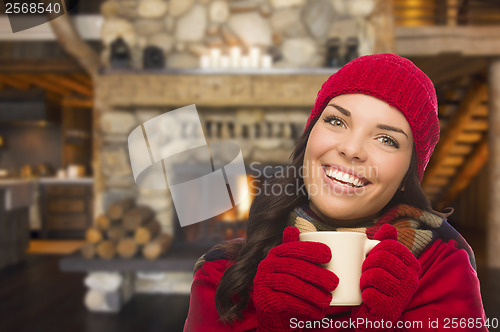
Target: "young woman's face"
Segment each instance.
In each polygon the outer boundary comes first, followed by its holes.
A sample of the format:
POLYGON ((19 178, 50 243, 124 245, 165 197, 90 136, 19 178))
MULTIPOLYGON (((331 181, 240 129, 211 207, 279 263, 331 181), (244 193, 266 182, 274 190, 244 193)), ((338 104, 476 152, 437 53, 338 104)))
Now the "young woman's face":
POLYGON ((340 226, 349 226, 375 216, 391 199, 400 188, 403 179, 409 168, 413 145, 412 133, 408 123, 402 113, 382 100, 364 94, 344 94, 331 99, 312 129, 306 147, 304 159, 304 180, 309 196, 311 209, 326 222, 340 226))

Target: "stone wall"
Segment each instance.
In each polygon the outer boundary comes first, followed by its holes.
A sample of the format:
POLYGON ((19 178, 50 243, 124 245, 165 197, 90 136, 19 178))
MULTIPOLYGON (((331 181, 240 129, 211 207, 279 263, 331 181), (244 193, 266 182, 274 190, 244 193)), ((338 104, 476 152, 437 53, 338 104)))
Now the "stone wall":
POLYGON ((262 53, 272 54, 275 67, 295 68, 302 67, 323 67, 326 61, 326 41, 330 38, 339 38, 341 42, 341 55, 345 53, 345 40, 350 37, 357 37, 360 43, 359 50, 360 54, 390 51, 391 44, 377 42, 377 33, 383 39, 392 36, 392 25, 388 24, 387 1, 382 0, 177 0, 108 0, 102 4, 101 11, 105 19, 102 30, 102 39, 104 46, 102 57, 103 63, 109 67, 110 44, 120 35, 130 47, 133 68, 142 68, 142 52, 146 46, 156 46, 162 49, 167 59, 166 66, 170 68, 198 68, 200 56, 208 53, 210 48, 216 47, 227 53, 230 46, 240 46, 245 53, 252 47, 259 47, 262 53))

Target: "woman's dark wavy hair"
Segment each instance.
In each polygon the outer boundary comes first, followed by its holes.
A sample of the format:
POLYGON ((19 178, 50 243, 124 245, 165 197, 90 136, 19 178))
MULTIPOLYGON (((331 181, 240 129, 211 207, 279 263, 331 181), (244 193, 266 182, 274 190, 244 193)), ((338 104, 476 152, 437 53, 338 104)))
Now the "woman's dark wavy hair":
MULTIPOLYGON (((245 240, 241 247, 233 265, 226 270, 220 281, 215 298, 216 306, 221 322, 231 323, 236 319, 242 319, 241 311, 247 306, 249 299, 249 290, 252 286, 255 275, 259 264, 273 247, 281 244, 283 231, 286 226, 290 212, 296 207, 308 201, 307 193, 305 189, 303 179, 296 170, 300 170, 303 164, 306 145, 313 126, 318 119, 315 120, 298 139, 291 157, 292 161, 290 166, 291 172, 283 172, 286 176, 274 178, 270 182, 270 188, 277 186, 284 188, 293 187, 297 195, 289 195, 285 191, 280 195, 267 195, 262 193, 255 197, 250 210, 245 240)), ((404 190, 399 190, 387 205, 380 211, 383 213, 395 205, 404 203, 446 218, 450 213, 440 213, 433 210, 429 201, 421 188, 417 171, 416 151, 414 146, 409 169, 403 180, 404 190)))

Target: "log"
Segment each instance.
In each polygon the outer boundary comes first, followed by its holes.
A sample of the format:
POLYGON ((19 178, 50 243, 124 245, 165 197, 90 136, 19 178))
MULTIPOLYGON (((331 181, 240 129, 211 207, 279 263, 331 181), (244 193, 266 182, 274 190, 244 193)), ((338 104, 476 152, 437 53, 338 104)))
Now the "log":
POLYGON ((83 257, 87 259, 91 259, 95 257, 96 255, 96 248, 95 244, 91 243, 87 243, 83 246, 82 246, 80 250, 83 257))
POLYGON ((117 247, 117 251, 121 258, 130 258, 134 256, 138 251, 138 246, 133 237, 126 237, 119 241, 117 247))
POLYGON ((100 242, 103 239, 101 231, 96 228, 92 227, 90 228, 88 228, 85 235, 86 239, 87 242, 95 244, 100 242))
POLYGON ((120 289, 123 283, 123 279, 124 279, 122 274, 118 272, 90 272, 85 278, 83 282, 88 288, 98 290, 104 292, 114 292, 120 289))
POLYGON ((115 256, 116 252, 116 246, 115 242, 109 240, 105 240, 100 243, 97 247, 97 252, 99 256, 100 257, 104 259, 111 259, 115 256))
POLYGON ((136 242, 136 243, 144 245, 151 241, 154 238, 161 233, 161 229, 162 229, 161 225, 158 221, 154 220, 147 224, 138 228, 135 232, 134 238, 136 242))
POLYGON ((125 213, 123 217, 123 225, 126 231, 134 231, 142 225, 151 220, 154 216, 154 211, 150 207, 146 206, 138 206, 125 213))
POLYGON ((119 290, 123 283, 124 279, 122 274, 117 272, 91 272, 84 278, 84 283, 88 288, 97 290, 105 292, 113 292, 119 290))
POLYGON ((111 220, 117 220, 122 219, 126 212, 132 209, 135 205, 135 200, 132 198, 127 198, 115 203, 111 204, 107 210, 107 214, 111 220))
POLYGON ((126 232, 123 226, 121 225, 116 225, 118 226, 113 226, 106 232, 108 239, 113 241, 116 242, 120 241, 120 240, 126 236, 126 232))
POLYGON ((97 290, 89 289, 84 299, 84 302, 87 308, 92 311, 102 310, 104 309, 105 297, 105 292, 104 292, 97 290))
POLYGON ((108 230, 111 226, 111 221, 109 217, 103 214, 101 214, 96 218, 96 222, 95 223, 98 229, 104 231, 108 230))
POLYGON ((151 260, 157 258, 169 249, 172 243, 172 235, 163 233, 159 235, 151 242, 150 242, 143 247, 143 253, 144 257, 151 260))
POLYGON ((86 295, 85 294, 84 302, 89 311, 112 312, 117 312, 121 309, 122 303, 120 292, 105 292, 93 289, 89 289, 86 295))

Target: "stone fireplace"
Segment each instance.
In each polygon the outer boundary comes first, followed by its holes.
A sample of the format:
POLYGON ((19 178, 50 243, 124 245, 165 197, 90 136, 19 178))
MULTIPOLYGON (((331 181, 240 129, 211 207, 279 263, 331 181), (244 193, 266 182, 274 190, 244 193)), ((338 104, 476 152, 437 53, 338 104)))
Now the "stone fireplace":
POLYGON ((262 167, 268 165, 287 165, 296 139, 302 132, 317 92, 322 83, 334 70, 325 69, 307 70, 276 70, 272 73, 240 74, 211 73, 207 74, 186 70, 182 73, 169 73, 121 72, 109 71, 100 76, 96 88, 96 107, 94 113, 94 145, 95 211, 96 215, 104 212, 111 203, 126 197, 136 197, 137 203, 152 206, 165 232, 172 233, 179 229, 170 192, 140 188, 134 182, 128 152, 127 139, 132 130, 146 121, 158 115, 186 105, 195 104, 198 110, 207 142, 234 142, 240 147, 246 166, 262 167))

